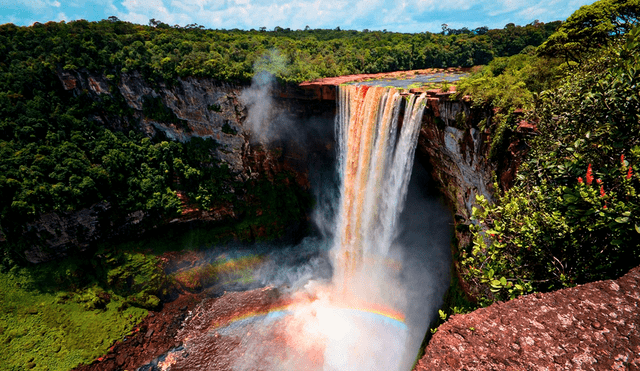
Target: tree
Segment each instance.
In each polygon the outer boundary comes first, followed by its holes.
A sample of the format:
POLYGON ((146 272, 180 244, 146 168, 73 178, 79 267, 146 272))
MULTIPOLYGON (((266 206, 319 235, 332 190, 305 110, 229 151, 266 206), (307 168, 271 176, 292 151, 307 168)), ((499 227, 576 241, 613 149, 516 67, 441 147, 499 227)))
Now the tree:
POLYGON ((567 63, 571 61, 579 63, 584 59, 585 54, 606 46, 612 39, 628 32, 634 25, 638 24, 640 13, 640 0, 601 0, 589 5, 583 6, 571 15, 563 25, 540 47, 539 52, 545 55, 563 57, 567 63))

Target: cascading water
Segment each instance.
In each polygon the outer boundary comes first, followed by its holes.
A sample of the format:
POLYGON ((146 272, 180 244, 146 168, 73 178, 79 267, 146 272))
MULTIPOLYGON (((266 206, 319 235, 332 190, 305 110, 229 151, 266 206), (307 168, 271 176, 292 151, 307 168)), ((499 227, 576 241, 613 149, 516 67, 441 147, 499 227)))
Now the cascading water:
POLYGON ((405 202, 424 105, 424 94, 419 96, 409 95, 405 98, 405 111, 399 135, 397 135, 399 113, 403 100, 397 90, 379 87, 357 86, 342 86, 339 91, 340 108, 336 126, 339 144, 339 169, 342 176, 340 214, 337 225, 338 234, 335 240, 336 268, 334 283, 344 291, 349 289, 351 278, 364 268, 364 261, 371 263, 386 257, 392 242, 396 235, 396 224, 405 202))
POLYGON ((442 297, 448 270, 448 216, 424 200, 409 205, 409 220, 400 220, 409 187, 416 145, 423 114, 425 95, 402 95, 397 89, 365 86, 340 86, 336 124, 338 148, 339 199, 333 228, 333 246, 331 250, 333 272, 331 283, 319 276, 316 282, 306 275, 292 285, 291 291, 275 299, 265 299, 265 294, 257 293, 257 299, 245 309, 235 303, 224 318, 220 320, 225 296, 199 308, 178 336, 184 344, 184 349, 170 354, 159 365, 162 370, 187 370, 194 369, 231 370, 394 371, 407 370, 413 363, 431 315, 442 297))

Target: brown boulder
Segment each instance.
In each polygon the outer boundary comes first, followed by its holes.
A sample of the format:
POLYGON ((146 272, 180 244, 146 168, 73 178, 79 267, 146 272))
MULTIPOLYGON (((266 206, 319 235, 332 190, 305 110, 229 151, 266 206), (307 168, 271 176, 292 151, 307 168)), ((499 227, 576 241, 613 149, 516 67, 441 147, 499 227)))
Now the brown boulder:
POLYGON ((416 366, 415 371, 444 370, 640 370, 640 309, 640 267, 636 267, 620 279, 595 282, 550 293, 529 295, 507 302, 494 304, 468 314, 454 316, 439 328, 427 347, 424 355, 416 366))

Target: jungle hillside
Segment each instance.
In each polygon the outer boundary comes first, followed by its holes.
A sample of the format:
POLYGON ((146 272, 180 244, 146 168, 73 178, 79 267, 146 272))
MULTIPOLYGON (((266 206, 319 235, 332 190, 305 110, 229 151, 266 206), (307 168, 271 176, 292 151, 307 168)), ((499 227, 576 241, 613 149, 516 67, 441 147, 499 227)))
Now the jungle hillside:
MULTIPOLYGON (((294 172, 283 171, 276 177, 241 178, 212 153, 221 145, 212 138, 178 142, 160 133, 150 136, 137 130, 141 117, 153 118, 180 127, 182 121, 158 100, 145 99, 143 113, 133 112, 115 85, 124 75, 137 73, 151 86, 174 86, 185 78, 211 79, 221 84, 246 87, 259 72, 271 73, 281 87, 332 76, 432 68, 473 67, 469 76, 458 83, 456 97, 495 114, 479 128, 491 137, 487 159, 499 164, 514 137, 523 138, 527 148, 513 184, 501 184, 496 175, 493 201, 478 197, 471 222, 455 226, 470 235, 471 244, 456 247, 455 266, 468 289, 464 302, 471 309, 531 293, 554 290, 597 280, 619 277, 640 263, 640 50, 640 0, 601 0, 579 9, 565 21, 516 25, 509 23, 504 28, 444 29, 439 33, 404 33, 331 29, 215 30, 196 25, 172 26, 152 18, 146 26, 111 18, 96 22, 83 21, 36 23, 28 27, 0 24, 0 286, 0 344, 4 344, 0 362, 7 370, 68 370, 102 357, 115 342, 127 337, 140 320, 173 298, 178 281, 196 279, 167 275, 162 255, 179 245, 196 250, 207 244, 236 240, 277 239, 286 234, 288 224, 304 224, 314 203, 312 192, 296 184, 294 172), (26 260, 25 249, 44 243, 31 226, 43 215, 72 213, 108 204, 111 220, 125 220, 139 211, 145 214, 144 228, 161 226, 185 212, 185 199, 191 200, 188 206, 201 209, 230 208, 236 216, 207 230, 168 231, 160 238, 150 235, 108 239, 69 252, 66 258, 35 264, 26 260), (110 94, 96 100, 87 92, 65 91, 59 76, 64 72, 98 73, 111 83, 110 94), (531 134, 517 132, 522 120, 536 127, 531 134), (104 121, 127 123, 123 125, 103 125, 104 121)), ((205 266, 211 276, 231 272, 229 280, 242 280, 253 258, 205 266)), ((461 311, 453 302, 447 313, 461 311)))

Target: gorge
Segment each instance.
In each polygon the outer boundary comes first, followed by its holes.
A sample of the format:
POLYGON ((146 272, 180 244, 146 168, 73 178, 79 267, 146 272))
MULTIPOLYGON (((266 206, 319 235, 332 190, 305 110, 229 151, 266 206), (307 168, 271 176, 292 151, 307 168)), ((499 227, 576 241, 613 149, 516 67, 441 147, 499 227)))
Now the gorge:
POLYGON ((577 369, 636 369, 639 363, 640 212, 640 36, 638 0, 600 0, 578 10, 564 22, 533 22, 523 27, 508 23, 503 29, 442 27, 442 32, 407 33, 334 29, 214 30, 192 24, 184 27, 151 20, 148 27, 113 17, 95 22, 81 20, 0 26, 0 345, 0 368, 11 370, 286 370, 577 369))
MULTIPOLYGON (((447 232, 434 232, 447 229, 443 212, 421 199, 416 182, 423 174, 413 181, 410 200, 413 204, 400 223, 399 217, 409 186, 413 158, 425 96, 402 98, 397 90, 365 87, 340 87, 343 99, 337 124, 340 148, 338 166, 344 170, 338 173, 343 178, 338 205, 322 200, 318 201, 338 211, 326 227, 333 236, 327 240, 307 240, 307 245, 335 244, 328 253, 333 267, 333 276, 318 277, 317 273, 290 283, 290 289, 277 284, 271 294, 246 309, 236 308, 231 318, 219 320, 227 296, 199 305, 178 335, 184 344, 158 363, 157 367, 174 370, 201 368, 212 369, 305 370, 406 369, 411 367, 429 322, 425 310, 433 313, 447 281, 447 232), (399 231, 380 225, 387 222, 403 227, 404 238, 396 238, 399 231), (389 205, 367 202, 371 196, 382 201, 379 194, 387 194, 389 205), (405 111, 404 120, 398 120, 401 107, 405 111), (426 216, 425 220, 410 221, 418 216, 426 216), (374 233, 382 238, 371 238, 374 233)), ((287 268, 276 268, 292 277, 296 274, 287 268)), ((302 262, 301 266, 313 270, 312 262, 302 262)), ((296 254, 304 248, 301 244, 290 252, 296 254)))
MULTIPOLYGON (((284 169, 294 169, 302 175, 301 164, 312 162, 313 152, 296 143, 284 144, 282 153, 283 163, 255 152, 250 141, 238 134, 250 109, 236 109, 235 105, 241 106, 241 90, 233 87, 217 87, 214 83, 203 80, 191 80, 181 81, 178 87, 153 90, 138 78, 127 77, 120 88, 130 105, 142 112, 141 97, 145 95, 155 95, 180 118, 185 118, 192 129, 188 132, 182 127, 143 118, 142 123, 149 131, 160 130, 177 139, 200 134, 214 136, 226 146, 218 149, 220 155, 240 170, 241 176, 249 178, 261 172, 274 176, 284 169), (235 135, 231 129, 226 134, 221 127, 225 125, 237 130, 235 135), (205 107, 219 104, 221 113, 205 107), (239 148, 241 156, 228 148, 239 148), (136 89, 145 93, 139 94, 128 93, 136 89)), ((456 222, 463 224, 469 221, 476 194, 491 197, 491 171, 496 167, 486 157, 487 136, 479 130, 474 123, 491 116, 490 113, 472 109, 467 102, 449 99, 451 93, 427 91, 424 97, 425 109, 418 139, 418 156, 428 164, 433 179, 440 182, 440 186, 449 203, 454 206, 456 222)), ((273 88, 270 94, 277 112, 287 112, 288 119, 283 121, 285 125, 296 120, 290 118, 302 115, 307 117, 303 122, 312 122, 311 131, 303 133, 306 142, 322 153, 330 153, 325 144, 332 136, 335 107, 336 88, 319 80, 308 88, 286 87, 273 88), (293 104, 296 98, 302 103, 293 104)), ((250 306, 249 311, 260 308, 257 313, 272 313, 291 303, 286 301, 289 293, 271 289, 262 293, 226 294, 220 298, 193 308, 194 318, 190 320, 183 334, 189 334, 189 326, 198 326, 195 316, 204 321, 222 320, 209 317, 213 313, 220 313, 223 322, 235 319, 233 308, 244 308, 240 302, 259 303, 256 307, 250 306), (230 308, 225 309, 225 300, 232 304, 230 308), (225 310, 232 310, 228 315, 225 310)), ((84 241, 92 239, 67 232, 79 230, 74 225, 83 224, 97 227, 84 229, 96 234, 93 238, 100 236, 99 217, 92 218, 90 211, 89 216, 73 214, 49 219, 56 223, 50 230, 62 238, 54 239, 48 248, 64 247, 76 241, 84 241), (73 220, 83 221, 74 224, 73 220)), ((108 90, 99 88, 102 78, 82 71, 72 75, 61 74, 60 80, 69 91, 80 93, 83 88, 99 97, 108 90)), ((230 216, 216 212, 191 211, 173 223, 180 223, 199 218, 207 218, 213 220, 230 216)), ((178 348, 175 358, 187 363, 175 363, 175 369, 188 369, 197 352, 190 352, 186 358, 184 348, 178 348)), ((124 360, 119 366, 115 354, 93 364, 94 370, 127 365, 124 360)), ((515 145, 510 145, 507 159, 517 162, 519 151, 527 148, 515 141, 515 145)), ((311 347, 300 353, 308 360, 319 362, 318 353, 322 350, 311 347)), ((182 342, 188 345, 191 338, 193 349, 208 349, 206 343, 193 343, 193 338, 183 337, 182 342)), ((259 354, 256 342, 249 342, 236 349, 256 351, 255 356, 259 354)), ((431 301, 438 303, 444 292, 435 290, 428 295, 431 301)), ((299 175, 300 184, 314 183, 314 176, 311 172, 308 177, 299 175)), ((210 339, 212 335, 206 325, 197 330, 202 332, 202 339, 210 339)), ((411 215, 418 215, 420 211, 414 199, 410 199, 411 215)), ((441 290, 446 287, 447 275, 446 270, 438 273, 443 280, 441 290)), ((448 261, 449 248, 445 238, 444 244, 445 250, 443 261, 448 261)), ((423 336, 428 322, 420 325, 418 340, 423 336)), ((465 231, 455 230, 459 241, 464 241, 465 231)), ((47 258, 47 250, 36 253, 32 256, 47 258)), ((149 357, 156 357, 166 350, 156 349, 149 357)), ((230 350, 222 339, 222 348, 215 346, 219 351, 230 350)), ((420 320, 426 320, 424 307, 421 307, 420 320)), ((501 169, 507 169, 506 174, 514 167, 508 163, 501 169)), ((226 367, 233 369, 235 360, 230 360, 226 367)), ((418 254, 417 260, 428 260, 427 256, 418 254)), ((246 327, 238 326, 235 331, 246 331, 246 327)), ((431 319, 435 314, 437 305, 431 309, 431 319)), ((523 125, 521 132, 526 135, 527 126, 523 125)), ((448 229, 444 224, 434 229, 448 229)), ((330 277, 324 272, 319 279, 330 277)), ((317 291, 310 299, 316 301, 317 291)), ((266 333, 267 340, 275 335, 266 333)), ((402 360, 411 364, 415 359, 402 360)), ((410 215, 406 221, 416 221, 410 215)), ((431 272, 439 268, 430 266, 431 272)), ((412 349, 413 358, 418 353, 412 349)), ((289 131, 293 130, 293 126, 287 126, 289 131)), ((128 366, 139 367, 140 363, 128 366)), ((389 309, 381 309, 389 314, 389 309)), ((234 332, 226 332, 233 337, 234 332)), ((410 317, 405 313, 407 322, 410 317)), ((278 137, 273 141, 278 144, 278 137)))
MULTIPOLYGON (((320 81, 307 88, 295 90, 301 106, 326 108, 329 118, 315 121, 333 127, 333 107, 338 107, 337 131, 339 152, 338 166, 353 166, 343 176, 342 191, 313 179, 313 169, 309 175, 313 189, 324 188, 325 196, 337 193, 352 195, 342 199, 342 204, 320 198, 315 212, 318 228, 336 241, 333 254, 328 253, 327 243, 317 239, 306 240, 305 245, 286 250, 289 254, 312 256, 319 254, 321 261, 333 260, 333 283, 324 263, 308 268, 302 262, 302 271, 311 269, 311 274, 291 274, 285 281, 259 277, 260 284, 276 285, 276 289, 257 305, 246 308, 236 302, 236 309, 225 309, 224 301, 236 299, 228 294, 197 306, 175 339, 181 339, 182 347, 155 361, 157 366, 177 370, 201 367, 224 369, 253 369, 258 359, 264 369, 292 368, 294 364, 311 369, 378 369, 382 363, 386 369, 406 369, 411 367, 430 323, 434 320, 449 279, 450 252, 449 247, 450 219, 438 200, 424 201, 425 188, 434 189, 435 185, 427 183, 427 174, 420 164, 412 165, 419 134, 421 143, 430 140, 446 144, 438 156, 448 156, 440 176, 452 176, 463 170, 468 176, 459 180, 472 189, 448 187, 462 203, 460 215, 468 215, 478 185, 485 193, 487 175, 477 176, 480 136, 465 138, 465 131, 446 124, 465 126, 462 116, 472 118, 471 110, 464 102, 448 101, 451 93, 398 91, 379 87, 355 86, 336 87, 320 81), (269 361, 260 358, 265 341, 272 342, 284 338, 289 350, 269 361), (202 358, 206 354, 219 354, 222 348, 238 359, 202 358), (369 133, 362 145, 344 145, 346 140, 360 140, 359 130, 369 133), (361 357, 343 359, 345 346, 361 357), (400 214, 407 190, 410 198, 406 213, 400 214), (291 344, 291 338, 299 339, 301 330, 307 342, 300 348, 299 341, 291 344), (425 124, 430 125, 435 137, 425 138, 425 124), (300 329, 302 318, 314 313, 305 328, 300 329), (244 339, 242 333, 255 334, 236 345, 232 339, 244 339), (239 313, 225 319, 223 312, 228 310, 239 313), (347 337, 338 327, 351 328, 347 337), (316 361, 315 366, 301 361, 308 358, 316 361), (248 359, 240 357, 241 352, 254 354, 248 359), (342 97, 339 104, 333 100, 324 98, 342 97), (357 166, 359 156, 366 165, 357 166), (315 323, 311 336, 307 327, 315 323), (409 185, 412 168, 416 174, 409 185), (389 200, 387 205, 372 200, 389 200), (310 277, 319 283, 307 284, 310 277), (443 123, 444 128, 436 125, 436 119, 443 123), (324 96, 314 94, 319 90, 325 92, 324 96), (458 165, 450 161, 465 159, 458 165), (344 218, 354 221, 337 223, 344 218)), ((182 101, 191 101, 191 111, 213 104, 220 104, 222 112, 247 112, 249 120, 270 119, 274 113, 287 129, 295 132, 294 119, 281 112, 302 111, 292 104, 292 89, 269 92, 271 96, 254 93, 261 98, 260 105, 270 98, 274 107, 262 106, 256 111, 250 100, 247 109, 231 109, 217 101, 207 101, 216 91, 184 97, 164 92, 158 93, 168 107, 180 106, 182 101)), ((213 128, 191 122, 197 115, 186 116, 183 111, 175 110, 177 117, 187 117, 193 133, 215 136, 222 141, 228 134, 215 132, 216 118, 213 128)), ((176 127, 150 122, 152 128, 169 132, 175 139, 185 134, 176 127)), ((83 86, 82 75, 61 77, 66 86, 83 86)), ((283 140, 273 133, 245 146, 262 145, 267 137, 280 144, 283 140)), ((95 365, 101 369, 117 359, 108 357, 95 365)), ((188 81, 182 83, 186 92, 199 91, 188 81)), ((245 297, 250 304, 262 296, 256 293, 245 297)), ((283 145, 285 157, 295 145, 283 145)), ((126 100, 135 102, 140 95, 131 94, 126 100)), ((233 254, 233 250, 223 249, 225 254, 233 254)), ((325 151, 322 145, 310 146, 325 151)), ((236 105, 248 100, 236 99, 236 105)), ((200 111, 207 115, 216 115, 209 111, 200 111)), ((424 159, 429 153, 422 147, 424 159)), ((120 89, 133 91, 135 86, 120 89)), ((300 152, 291 158, 301 158, 300 152)), ((274 277, 272 272, 263 277, 274 277)))

